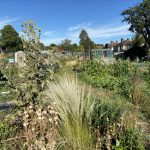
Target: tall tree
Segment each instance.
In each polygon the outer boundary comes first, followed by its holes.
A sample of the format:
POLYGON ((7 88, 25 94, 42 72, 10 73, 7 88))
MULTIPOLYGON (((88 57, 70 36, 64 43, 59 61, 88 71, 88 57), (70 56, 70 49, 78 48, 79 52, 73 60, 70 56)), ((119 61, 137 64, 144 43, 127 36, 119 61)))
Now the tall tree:
POLYGON ((90 40, 92 39, 89 38, 87 31, 86 33, 86 30, 83 29, 80 34, 79 36, 80 40, 80 45, 82 45, 84 49, 84 53, 85 55, 90 54, 90 58, 91 56, 91 49, 94 48, 94 42, 90 40))
POLYGON ((20 50, 22 50, 22 42, 20 37, 19 36, 19 35, 14 28, 10 25, 6 25, 0 32, 1 36, 0 34, 0 47, 6 52, 14 52, 20 50))
POLYGON ((135 6, 123 11, 122 14, 124 16, 124 20, 123 21, 127 22, 130 26, 129 30, 132 32, 136 33, 143 36, 145 40, 147 46, 150 47, 150 0, 144 0, 143 2, 138 4, 135 6))

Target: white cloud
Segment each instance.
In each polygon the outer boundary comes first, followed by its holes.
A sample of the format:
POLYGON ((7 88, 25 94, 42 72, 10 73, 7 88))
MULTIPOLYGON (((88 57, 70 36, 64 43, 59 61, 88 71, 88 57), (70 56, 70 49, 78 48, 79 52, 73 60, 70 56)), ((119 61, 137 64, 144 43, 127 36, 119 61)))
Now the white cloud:
POLYGON ((65 38, 62 37, 58 38, 60 37, 56 38, 42 38, 41 41, 42 42, 46 45, 50 45, 52 43, 58 44, 64 39, 66 38, 64 37, 65 38))
POLYGON ((11 23, 14 22, 18 21, 20 19, 15 18, 11 19, 7 18, 3 19, 0 19, 0 28, 2 28, 6 25, 11 23))
MULTIPOLYGON (((98 38, 105 38, 109 37, 122 36, 128 35, 131 33, 128 31, 128 27, 130 26, 127 25, 121 24, 116 26, 112 25, 109 25, 101 27, 87 27, 86 30, 90 37, 91 38, 95 39, 98 38)), ((71 32, 70 33, 70 37, 75 38, 79 37, 79 35, 81 31, 82 30, 77 30, 79 31, 71 32)))
POLYGON ((55 32, 53 31, 46 31, 41 34, 44 36, 49 36, 53 34, 55 32))
POLYGON ((81 29, 86 28, 92 25, 92 22, 88 22, 88 23, 83 22, 83 23, 73 26, 68 28, 69 31, 72 31, 81 29))
POLYGON ((87 32, 90 38, 94 41, 98 42, 111 40, 115 40, 122 37, 130 36, 131 34, 128 30, 129 26, 125 24, 119 22, 115 22, 111 24, 107 24, 103 26, 95 26, 90 22, 88 23, 82 23, 75 26, 72 26, 68 28, 62 30, 58 32, 59 31, 48 31, 43 34, 46 36, 42 36, 42 40, 41 40, 45 45, 49 45, 50 43, 54 43, 58 44, 64 39, 69 39, 73 42, 71 43, 77 42, 75 43, 79 42, 79 35, 82 29, 85 29, 87 32), (56 34, 53 34, 54 33, 56 34))

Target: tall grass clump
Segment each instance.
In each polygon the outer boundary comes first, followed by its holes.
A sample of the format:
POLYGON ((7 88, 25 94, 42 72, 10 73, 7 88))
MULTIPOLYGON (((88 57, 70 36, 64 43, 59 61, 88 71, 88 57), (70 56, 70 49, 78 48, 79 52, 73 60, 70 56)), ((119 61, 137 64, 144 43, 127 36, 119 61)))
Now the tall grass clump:
POLYGON ((90 97, 90 92, 86 91, 85 88, 78 85, 76 80, 65 77, 66 78, 61 78, 58 83, 49 83, 49 89, 47 92, 47 94, 51 100, 52 101, 56 103, 56 106, 59 118, 58 129, 58 149, 68 149, 73 150, 80 149, 82 150, 93 149, 93 141, 91 137, 90 126, 91 115, 94 107, 94 102, 90 97))

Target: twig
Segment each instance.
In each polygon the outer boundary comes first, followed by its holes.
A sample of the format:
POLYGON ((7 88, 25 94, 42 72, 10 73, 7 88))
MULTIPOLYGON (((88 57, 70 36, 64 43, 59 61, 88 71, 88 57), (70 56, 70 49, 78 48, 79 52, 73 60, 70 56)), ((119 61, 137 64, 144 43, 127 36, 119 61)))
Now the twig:
POLYGON ((9 139, 0 141, 0 143, 6 142, 19 139, 23 138, 27 138, 24 136, 20 137, 12 138, 9 139))

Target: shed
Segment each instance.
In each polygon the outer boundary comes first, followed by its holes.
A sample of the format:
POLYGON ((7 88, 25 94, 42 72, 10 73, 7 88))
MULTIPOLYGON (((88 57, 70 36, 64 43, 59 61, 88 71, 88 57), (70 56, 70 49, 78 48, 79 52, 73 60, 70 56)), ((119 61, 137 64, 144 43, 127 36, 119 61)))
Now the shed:
POLYGON ((111 49, 92 49, 92 51, 93 57, 97 59, 102 58, 113 58, 113 53, 111 49))

